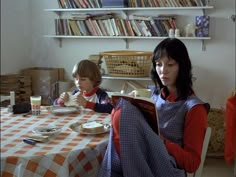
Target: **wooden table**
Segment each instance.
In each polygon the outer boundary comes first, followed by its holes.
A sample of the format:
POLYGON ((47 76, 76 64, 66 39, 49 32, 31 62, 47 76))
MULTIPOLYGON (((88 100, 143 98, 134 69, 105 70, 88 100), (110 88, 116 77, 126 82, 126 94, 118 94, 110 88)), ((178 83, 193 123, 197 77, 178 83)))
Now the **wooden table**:
POLYGON ((15 176, 20 177, 32 177, 30 176, 39 177, 94 177, 97 173, 104 154, 108 140, 109 133, 94 135, 83 135, 70 129, 69 125, 78 121, 88 121, 95 120, 102 121, 106 123, 110 123, 110 114, 96 113, 93 111, 84 110, 81 114, 76 113, 64 115, 54 115, 48 112, 46 109, 42 111, 41 115, 37 116, 8 113, 6 108, 1 108, 1 177, 11 177, 15 176), (62 131, 50 138, 50 141, 43 143, 38 143, 35 145, 30 145, 23 142, 22 140, 26 137, 31 134, 33 129, 38 126, 48 126, 53 125, 62 127, 62 131))

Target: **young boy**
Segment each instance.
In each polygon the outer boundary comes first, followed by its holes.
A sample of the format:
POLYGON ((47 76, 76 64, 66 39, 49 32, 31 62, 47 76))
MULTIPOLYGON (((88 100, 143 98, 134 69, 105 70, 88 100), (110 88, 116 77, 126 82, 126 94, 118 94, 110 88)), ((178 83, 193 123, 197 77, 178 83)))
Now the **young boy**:
MULTIPOLYGON (((72 73, 72 77, 73 76, 76 89, 71 92, 71 95, 74 95, 74 100, 77 106, 82 106, 85 108, 91 109, 95 111, 95 112, 104 113, 111 113, 113 106, 109 97, 107 93, 99 87, 102 81, 101 73, 100 73, 99 69, 95 63, 89 60, 83 60, 74 66, 72 73)), ((59 98, 54 101, 54 104, 64 106, 66 105, 66 102, 68 102, 70 97, 70 93, 66 92, 63 92, 60 96, 59 98)))

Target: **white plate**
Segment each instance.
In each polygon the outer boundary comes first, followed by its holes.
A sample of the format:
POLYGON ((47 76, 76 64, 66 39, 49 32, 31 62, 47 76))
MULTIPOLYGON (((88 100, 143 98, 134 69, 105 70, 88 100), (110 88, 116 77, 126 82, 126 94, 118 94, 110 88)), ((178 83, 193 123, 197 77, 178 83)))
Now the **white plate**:
POLYGON ((68 107, 56 106, 52 106, 49 110, 51 113, 56 114, 69 114, 78 112, 79 114, 79 111, 77 107, 68 107))
POLYGON ((93 135, 106 133, 109 132, 110 128, 110 125, 108 124, 104 124, 104 129, 102 131, 98 132, 99 131, 93 132, 87 132, 82 130, 81 127, 83 123, 86 123, 84 122, 78 122, 71 124, 69 127, 70 129, 81 134, 93 135))
POLYGON ((52 135, 57 133, 61 131, 61 128, 60 127, 52 126, 43 126, 41 127, 35 127, 33 130, 34 133, 44 135, 52 135))

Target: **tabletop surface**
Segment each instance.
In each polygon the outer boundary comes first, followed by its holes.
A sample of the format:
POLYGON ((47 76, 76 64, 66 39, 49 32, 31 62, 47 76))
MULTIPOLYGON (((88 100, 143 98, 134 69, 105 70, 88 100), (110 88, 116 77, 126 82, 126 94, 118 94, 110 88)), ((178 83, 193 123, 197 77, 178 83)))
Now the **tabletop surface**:
POLYGON ((103 113, 96 113, 93 111, 85 110, 80 113, 76 113, 61 115, 56 115, 52 114, 45 109, 39 116, 33 116, 30 114, 16 114, 8 113, 6 108, 1 108, 1 172, 2 176, 13 176, 13 174, 17 176, 51 176, 49 177, 58 176, 93 176, 97 171, 107 144, 109 133, 94 135, 81 134, 70 129, 69 126, 73 123, 80 121, 85 121, 85 122, 94 120, 106 123, 110 123, 110 115, 103 113), (58 126, 62 128, 62 131, 52 136, 48 142, 44 143, 38 143, 32 146, 23 142, 22 140, 32 134, 32 130, 39 126, 58 126), (21 169, 19 171, 19 164, 21 169))

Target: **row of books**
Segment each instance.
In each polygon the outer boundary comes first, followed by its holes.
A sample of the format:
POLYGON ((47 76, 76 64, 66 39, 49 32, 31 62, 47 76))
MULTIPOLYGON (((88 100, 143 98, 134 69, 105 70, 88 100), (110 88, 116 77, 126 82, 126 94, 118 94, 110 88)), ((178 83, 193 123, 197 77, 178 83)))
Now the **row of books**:
POLYGON ((102 18, 96 19, 92 18, 80 19, 72 18, 74 19, 55 19, 55 23, 56 35, 63 35, 86 36, 143 36, 147 37, 156 36, 168 36, 168 32, 170 28, 174 29, 178 28, 177 27, 175 22, 176 16, 168 16, 163 16, 152 17, 148 16, 133 16, 132 19, 123 19, 118 17, 114 17, 103 19, 102 18))
POLYGON ((115 7, 187 7, 198 6, 202 6, 206 5, 205 1, 203 0, 57 0, 58 4, 60 8, 96 8, 115 7))
POLYGON ((203 6, 205 5, 202 0, 128 0, 128 7, 188 7, 199 6, 203 6))
POLYGON ((99 0, 57 0, 58 2, 59 7, 62 8, 101 8, 102 6, 101 1, 99 0))

